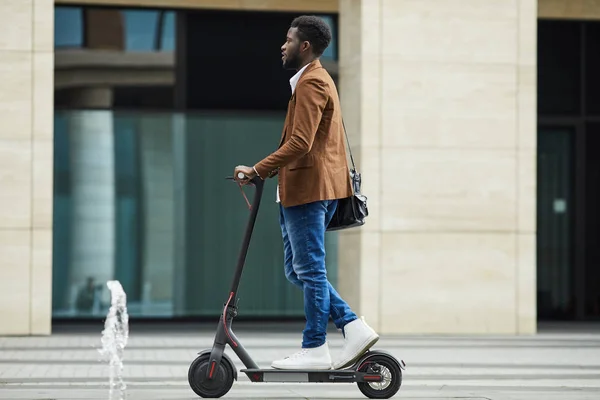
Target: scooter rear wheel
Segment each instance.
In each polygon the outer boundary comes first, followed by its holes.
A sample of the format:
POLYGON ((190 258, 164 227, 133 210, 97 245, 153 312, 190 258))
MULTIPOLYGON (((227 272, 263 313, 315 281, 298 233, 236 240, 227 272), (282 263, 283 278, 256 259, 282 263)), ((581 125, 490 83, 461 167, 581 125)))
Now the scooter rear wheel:
POLYGON ((195 393, 201 397, 206 398, 219 398, 225 395, 231 388, 234 381, 234 374, 233 370, 234 366, 224 357, 222 358, 220 364, 215 368, 213 380, 207 379, 207 371, 210 366, 210 353, 206 353, 197 357, 190 366, 188 373, 188 381, 190 386, 195 393))
POLYGON ((371 399, 387 399, 395 395, 400 388, 402 381, 402 373, 400 368, 395 360, 389 356, 380 354, 368 358, 359 368, 359 372, 367 372, 377 374, 381 373, 383 376, 383 382, 358 382, 357 384, 360 391, 367 397, 371 399))

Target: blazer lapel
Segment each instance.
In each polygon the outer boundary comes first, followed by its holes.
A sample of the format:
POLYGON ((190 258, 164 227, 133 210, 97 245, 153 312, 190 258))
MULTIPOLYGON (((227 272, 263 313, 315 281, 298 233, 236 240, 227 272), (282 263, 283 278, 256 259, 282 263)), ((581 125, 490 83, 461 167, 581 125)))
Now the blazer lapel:
MULTIPOLYGON (((291 96, 288 103, 288 107, 286 117, 284 124, 284 128, 282 134, 278 147, 279 149, 283 145, 287 132, 288 128, 292 121, 289 121, 289 117, 291 108, 295 106, 296 92, 295 90, 291 96)), ((297 85, 306 77, 307 73, 314 69, 321 68, 322 66, 319 60, 315 60, 309 65, 303 73, 298 82, 297 85)))

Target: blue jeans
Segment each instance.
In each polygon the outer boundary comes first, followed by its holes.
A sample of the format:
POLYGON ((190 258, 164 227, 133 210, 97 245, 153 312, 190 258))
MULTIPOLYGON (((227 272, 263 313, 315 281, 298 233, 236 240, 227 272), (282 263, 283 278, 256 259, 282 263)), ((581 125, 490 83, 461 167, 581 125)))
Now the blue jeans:
POLYGON ((349 306, 339 295, 327 279, 325 260, 325 230, 337 207, 337 200, 331 201, 320 201, 287 208, 280 205, 280 223, 284 245, 285 275, 288 280, 302 289, 304 294, 304 309, 307 322, 303 334, 302 348, 308 348, 319 347, 325 343, 327 326, 330 314, 336 327, 343 330, 344 325, 358 318, 349 306))

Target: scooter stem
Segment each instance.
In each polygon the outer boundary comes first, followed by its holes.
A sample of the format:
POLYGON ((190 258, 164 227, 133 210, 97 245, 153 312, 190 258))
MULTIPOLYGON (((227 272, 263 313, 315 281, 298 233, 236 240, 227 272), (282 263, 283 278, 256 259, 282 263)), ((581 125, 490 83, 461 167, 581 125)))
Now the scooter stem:
POLYGON ((234 299, 237 293, 247 254, 251 238, 261 201, 264 185, 264 180, 257 176, 250 180, 250 184, 255 187, 255 192, 251 207, 250 214, 238 259, 238 260, 230 293, 233 293, 234 299))
MULTIPOLYGON (((214 343, 210 355, 210 366, 205 372, 207 380, 212 380, 216 366, 220 365, 221 360, 224 355, 224 350, 227 343, 230 345, 247 368, 253 368, 257 369, 258 367, 238 340, 232 330, 232 323, 233 319, 237 314, 237 292, 251 238, 262 196, 264 182, 260 177, 255 177, 247 184, 256 188, 249 218, 238 259, 238 261, 234 275, 230 293, 221 315, 214 343)), ((226 179, 234 179, 230 177, 226 179)))

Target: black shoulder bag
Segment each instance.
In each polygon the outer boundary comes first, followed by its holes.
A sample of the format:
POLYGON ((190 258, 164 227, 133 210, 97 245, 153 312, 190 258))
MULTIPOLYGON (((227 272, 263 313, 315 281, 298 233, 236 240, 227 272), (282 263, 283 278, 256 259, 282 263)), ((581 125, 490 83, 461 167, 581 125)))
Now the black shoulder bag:
POLYGON ((352 165, 350 172, 349 170, 353 191, 353 195, 347 198, 339 199, 337 208, 326 230, 327 231, 336 231, 361 226, 365 224, 365 219, 368 215, 367 201, 367 197, 361 193, 361 175, 356 169, 344 122, 342 121, 352 165))

